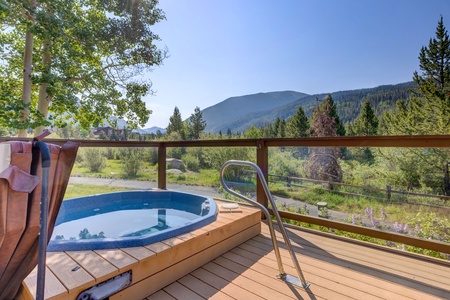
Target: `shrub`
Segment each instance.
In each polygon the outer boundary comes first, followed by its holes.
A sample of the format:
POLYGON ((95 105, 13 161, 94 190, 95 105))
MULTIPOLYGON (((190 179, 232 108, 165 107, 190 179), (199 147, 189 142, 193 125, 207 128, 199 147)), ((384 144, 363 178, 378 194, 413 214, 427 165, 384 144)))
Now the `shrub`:
POLYGON ((188 170, 196 172, 199 171, 200 163, 199 159, 196 157, 190 154, 187 154, 183 156, 182 159, 185 165, 188 170))
POLYGON ((157 164, 158 160, 158 149, 156 147, 152 147, 148 149, 148 158, 150 165, 154 166, 155 165, 157 164))
POLYGON ((106 166, 106 160, 104 152, 100 149, 96 148, 86 148, 85 150, 84 148, 83 159, 84 165, 92 172, 101 172, 106 166))
POLYGON ((115 148, 109 147, 105 148, 105 150, 107 159, 112 160, 112 159, 116 159, 116 152, 117 152, 115 148))
POLYGON ((121 164, 121 168, 125 175, 125 176, 130 177, 136 177, 136 176, 138 172, 141 168, 143 163, 144 151, 142 148, 122 148, 120 150, 121 164))

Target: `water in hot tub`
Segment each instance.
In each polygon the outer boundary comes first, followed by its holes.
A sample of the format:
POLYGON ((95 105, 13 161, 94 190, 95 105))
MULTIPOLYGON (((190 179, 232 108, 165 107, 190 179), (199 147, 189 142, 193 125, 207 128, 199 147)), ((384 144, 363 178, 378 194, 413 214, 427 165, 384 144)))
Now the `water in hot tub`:
POLYGON ((52 240, 71 240, 101 238, 118 238, 138 236, 142 236, 170 228, 180 227, 200 217, 198 215, 184 211, 173 209, 133 209, 131 210, 122 210, 99 214, 83 218, 62 223, 56 226, 53 231, 52 240))

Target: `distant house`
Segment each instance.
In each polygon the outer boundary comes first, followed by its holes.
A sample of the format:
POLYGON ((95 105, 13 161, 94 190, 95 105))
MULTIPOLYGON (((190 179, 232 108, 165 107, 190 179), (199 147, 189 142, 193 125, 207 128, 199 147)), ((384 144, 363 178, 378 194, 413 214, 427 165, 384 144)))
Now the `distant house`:
POLYGON ((111 137, 115 135, 117 137, 124 137, 126 133, 125 132, 129 133, 132 131, 128 129, 128 125, 125 120, 116 118, 111 118, 115 121, 111 123, 116 123, 115 126, 109 122, 108 121, 104 121, 104 123, 100 126, 94 129, 93 128, 93 132, 94 136, 98 137, 103 132, 107 137, 111 137))
POLYGON ((128 134, 135 134, 148 139, 148 137, 153 138, 159 134, 165 134, 166 130, 162 128, 157 127, 153 127, 144 129, 139 128, 131 130, 128 125, 126 121, 122 119, 114 118, 112 123, 116 123, 117 124, 115 128, 113 126, 110 122, 106 121, 100 126, 96 128, 93 128, 93 132, 94 136, 99 137, 102 132, 108 137, 110 138, 115 135, 118 139, 127 139, 124 137, 128 134))

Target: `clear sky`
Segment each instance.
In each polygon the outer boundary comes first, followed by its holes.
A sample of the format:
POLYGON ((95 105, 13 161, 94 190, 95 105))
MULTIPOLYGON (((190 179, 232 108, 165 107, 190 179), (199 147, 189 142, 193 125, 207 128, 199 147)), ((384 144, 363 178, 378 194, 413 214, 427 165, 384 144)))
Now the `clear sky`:
POLYGON ((168 48, 170 55, 159 68, 148 74, 156 94, 146 98, 147 107, 154 110, 146 127, 157 126, 166 128, 175 106, 179 108, 183 119, 189 118, 196 106, 204 109, 230 97, 263 92, 290 90, 311 94, 374 87, 385 84, 393 84, 410 81, 415 70, 419 71, 418 55, 422 46, 428 45, 429 39, 435 36, 435 30, 441 14, 444 18, 444 25, 450 30, 450 0, 160 0, 159 6, 165 13, 167 19, 153 26, 153 30, 163 40, 157 45, 168 48))

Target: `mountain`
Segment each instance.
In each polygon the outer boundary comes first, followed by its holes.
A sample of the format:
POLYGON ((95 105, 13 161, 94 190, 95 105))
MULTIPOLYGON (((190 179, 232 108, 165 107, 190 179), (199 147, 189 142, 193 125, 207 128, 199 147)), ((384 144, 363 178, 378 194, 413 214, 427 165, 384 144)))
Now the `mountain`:
POLYGON ((280 106, 309 95, 303 93, 292 91, 283 91, 279 92, 260 93, 249 95, 234 97, 229 98, 215 105, 202 110, 202 117, 207 123, 205 130, 207 132, 213 131, 215 134, 221 130, 225 133, 227 129, 226 125, 235 119, 239 119, 248 114, 252 114, 259 111, 266 111, 275 109, 280 106))
POLYGON ((253 125, 256 127, 262 127, 274 122, 276 118, 287 119, 297 112, 298 107, 301 107, 309 117, 317 102, 317 99, 321 100, 329 94, 331 94, 337 108, 337 112, 343 123, 353 121, 359 114, 361 108, 366 99, 370 101, 372 108, 377 115, 381 115, 385 111, 392 109, 395 105, 396 101, 400 99, 408 99, 411 94, 411 89, 415 86, 413 81, 394 85, 385 85, 372 88, 342 91, 309 95, 303 93, 291 91, 264 93, 229 98, 213 106, 209 107, 202 111, 202 115, 207 124, 206 131, 217 133, 220 131, 225 134, 229 128, 233 133, 242 132, 249 129, 253 125))
POLYGON ((142 129, 146 132, 151 134, 153 134, 151 133, 156 134, 158 130, 162 133, 160 134, 164 134, 166 133, 166 129, 164 128, 159 127, 155 126, 154 126, 150 128, 148 128, 142 129))

